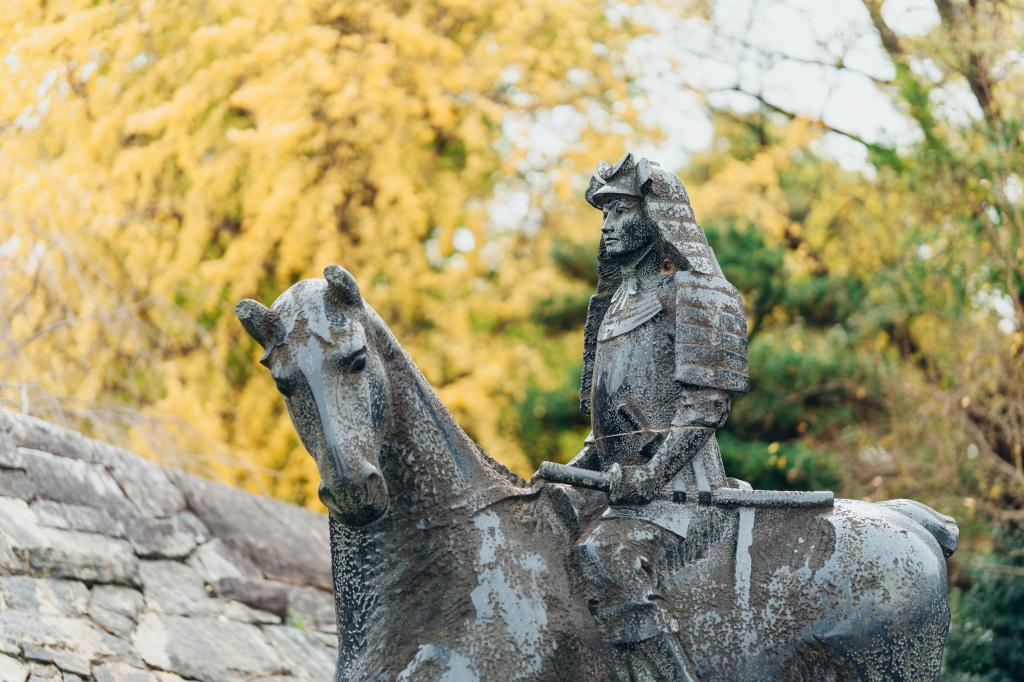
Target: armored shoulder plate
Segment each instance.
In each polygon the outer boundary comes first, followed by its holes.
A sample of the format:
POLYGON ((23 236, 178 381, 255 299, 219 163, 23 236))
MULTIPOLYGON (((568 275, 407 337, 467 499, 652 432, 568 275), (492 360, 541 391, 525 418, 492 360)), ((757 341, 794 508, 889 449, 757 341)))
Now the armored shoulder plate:
POLYGON ((736 394, 749 392, 749 378, 745 314, 741 297, 735 287, 720 275, 707 275, 686 271, 676 272, 676 357, 675 378, 684 383, 714 388, 736 394))

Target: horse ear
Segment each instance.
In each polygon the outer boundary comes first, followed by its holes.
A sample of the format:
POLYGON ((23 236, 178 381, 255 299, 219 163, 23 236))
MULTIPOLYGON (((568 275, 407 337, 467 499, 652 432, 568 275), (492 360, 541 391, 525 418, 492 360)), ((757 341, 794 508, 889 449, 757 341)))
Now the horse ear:
POLYGON ((279 324, 276 314, 264 305, 252 299, 244 299, 236 305, 236 315, 248 333, 266 350, 278 337, 279 324))
POLYGON ((331 264, 325 268, 324 275, 328 283, 331 293, 339 303, 346 305, 358 305, 361 301, 361 297, 359 288, 353 276, 346 270, 340 266, 331 264))

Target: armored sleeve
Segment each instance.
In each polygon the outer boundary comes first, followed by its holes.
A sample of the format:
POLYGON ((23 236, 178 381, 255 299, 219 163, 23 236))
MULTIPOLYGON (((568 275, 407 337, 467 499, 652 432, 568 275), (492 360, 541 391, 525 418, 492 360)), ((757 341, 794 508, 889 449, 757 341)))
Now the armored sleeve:
POLYGON ((718 430, 725 426, 731 406, 731 394, 724 390, 706 387, 692 386, 689 391, 684 391, 683 396, 672 422, 672 427, 704 427, 718 430))
POLYGON ((721 390, 731 394, 740 394, 749 392, 749 378, 745 314, 741 297, 735 287, 720 275, 708 275, 679 270, 676 274, 675 379, 686 384, 721 390))

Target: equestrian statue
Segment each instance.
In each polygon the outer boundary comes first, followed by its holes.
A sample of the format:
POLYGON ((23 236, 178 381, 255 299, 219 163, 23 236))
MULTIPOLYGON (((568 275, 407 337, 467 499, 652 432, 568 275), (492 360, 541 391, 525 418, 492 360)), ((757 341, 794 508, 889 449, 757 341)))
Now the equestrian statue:
POLYGON ((616 681, 933 680, 938 678, 949 622, 945 558, 956 549, 958 530, 954 520, 910 499, 871 503, 833 498, 831 491, 760 491, 725 474, 715 433, 725 425, 733 398, 749 390, 745 313, 740 295, 724 276, 678 177, 646 159, 627 154, 615 165, 601 164, 584 197, 603 213, 597 291, 591 299, 584 334, 581 408, 591 419, 592 433, 569 464, 544 463, 529 483, 490 457, 463 431, 345 269, 331 264, 322 279, 300 280, 268 307, 248 298, 237 305, 237 316, 258 344, 303 444, 316 461, 329 520, 339 648, 335 680, 603 680, 616 681))

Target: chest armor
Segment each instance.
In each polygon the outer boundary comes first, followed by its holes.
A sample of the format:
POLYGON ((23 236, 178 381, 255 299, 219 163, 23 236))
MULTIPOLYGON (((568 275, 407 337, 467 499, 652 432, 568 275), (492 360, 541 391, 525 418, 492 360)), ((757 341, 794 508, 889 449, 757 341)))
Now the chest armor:
POLYGON ((660 284, 626 297, 622 304, 609 309, 598 332, 592 388, 592 423, 596 445, 609 461, 616 461, 623 465, 638 464, 649 459, 665 436, 678 403, 680 386, 674 379, 675 357, 674 330, 674 295, 670 280, 663 280, 660 284))
POLYGON ((663 307, 659 294, 659 288, 652 287, 640 291, 633 295, 624 295, 622 299, 615 298, 604 318, 598 333, 598 341, 602 342, 631 331, 642 325, 662 311, 663 307))
MULTIPOLYGON (((591 397, 591 418, 595 444, 606 465, 614 462, 626 466, 646 463, 662 444, 686 392, 701 386, 728 389, 719 382, 721 373, 703 377, 692 370, 711 359, 706 353, 694 353, 694 347, 711 346, 708 350, 719 351, 718 344, 702 344, 701 331, 716 327, 721 319, 717 306, 706 306, 707 294, 701 289, 682 290, 679 276, 663 279, 655 286, 641 290, 607 311, 597 334, 591 397), (713 314, 702 314, 710 308, 713 314)), ((669 485, 676 490, 706 489, 724 484, 724 473, 716 440, 712 438, 704 449, 669 485)))

